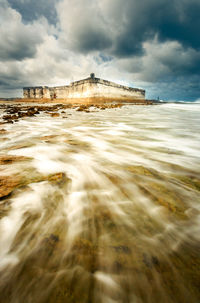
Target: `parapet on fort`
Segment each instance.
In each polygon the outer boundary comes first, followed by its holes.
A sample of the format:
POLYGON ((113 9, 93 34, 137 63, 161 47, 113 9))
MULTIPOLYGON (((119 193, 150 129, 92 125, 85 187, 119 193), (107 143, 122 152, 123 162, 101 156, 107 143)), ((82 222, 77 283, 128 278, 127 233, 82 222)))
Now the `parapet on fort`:
POLYGON ((98 78, 96 78, 94 73, 91 73, 89 77, 85 79, 73 82, 70 85, 53 87, 43 86, 31 87, 27 87, 23 88, 23 95, 25 99, 52 99, 50 100, 60 99, 75 103, 92 102, 109 102, 113 101, 128 102, 145 102, 145 90, 130 87, 121 85, 105 80, 98 78))

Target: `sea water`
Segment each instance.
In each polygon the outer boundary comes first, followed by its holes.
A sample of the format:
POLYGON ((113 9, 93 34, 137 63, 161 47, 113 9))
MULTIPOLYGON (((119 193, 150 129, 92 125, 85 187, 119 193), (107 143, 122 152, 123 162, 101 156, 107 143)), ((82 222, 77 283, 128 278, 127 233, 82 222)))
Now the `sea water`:
POLYGON ((143 106, 126 105, 121 108, 101 110, 92 107, 89 113, 68 109, 61 113, 59 117, 51 117, 45 112, 33 117, 23 118, 16 123, 0 125, 5 131, 0 134, 0 155, 25 156, 24 160, 1 164, 1 176, 19 180, 15 189, 0 201, 0 302, 4 303, 55 303, 59 302, 88 303, 94 302, 103 303, 125 302, 138 303, 146 302, 151 303, 160 302, 164 303, 185 302, 196 303, 200 302, 200 220, 200 104, 170 104, 143 106))

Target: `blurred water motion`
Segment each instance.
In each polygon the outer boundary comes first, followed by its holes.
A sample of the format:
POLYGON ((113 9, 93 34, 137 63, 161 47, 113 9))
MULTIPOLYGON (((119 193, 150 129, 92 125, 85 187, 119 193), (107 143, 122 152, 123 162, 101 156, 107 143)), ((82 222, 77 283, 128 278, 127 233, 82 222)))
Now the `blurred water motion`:
POLYGON ((6 132, 0 132, 0 155, 10 155, 9 161, 2 162, 1 169, 0 186, 7 186, 7 193, 2 195, 0 202, 0 302, 4 303, 59 302, 87 303, 96 302, 100 303, 129 302, 137 303, 146 302, 151 303, 160 302, 164 303, 185 302, 196 303, 200 302, 200 247, 199 243, 200 185, 200 105, 183 105, 166 104, 155 106, 125 106, 119 109, 110 109, 88 113, 75 111, 71 109, 66 110, 67 118, 58 117, 52 118, 44 113, 36 117, 22 119, 18 123, 2 125, 6 132))

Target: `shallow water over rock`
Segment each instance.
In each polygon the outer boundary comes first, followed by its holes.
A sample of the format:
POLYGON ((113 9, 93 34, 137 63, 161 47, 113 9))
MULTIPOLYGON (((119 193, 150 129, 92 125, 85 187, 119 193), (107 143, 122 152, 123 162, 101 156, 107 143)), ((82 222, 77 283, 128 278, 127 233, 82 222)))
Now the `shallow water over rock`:
POLYGON ((109 303, 118 302, 149 303, 200 302, 200 246, 199 242, 200 194, 200 137, 200 104, 164 104, 155 106, 127 106, 103 110, 93 108, 85 112, 70 108, 58 108, 57 115, 42 112, 32 117, 22 117, 17 123, 0 125, 0 303, 35 302, 40 303, 74 302, 94 302, 109 303))

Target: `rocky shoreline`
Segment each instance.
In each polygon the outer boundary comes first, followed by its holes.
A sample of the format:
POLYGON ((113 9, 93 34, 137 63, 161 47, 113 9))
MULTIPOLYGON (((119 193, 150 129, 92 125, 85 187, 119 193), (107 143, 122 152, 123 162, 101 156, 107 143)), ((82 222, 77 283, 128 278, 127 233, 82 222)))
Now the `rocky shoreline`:
POLYGON ((74 110, 88 113, 100 110, 119 108, 126 105, 155 105, 160 103, 155 100, 142 100, 145 102, 133 103, 127 103, 123 102, 121 103, 117 102, 117 103, 113 102, 103 103, 66 103, 66 101, 60 100, 51 100, 51 102, 45 99, 36 101, 31 99, 4 99, 0 98, 0 110, 4 110, 3 115, 0 115, 0 119, 4 120, 0 123, 0 124, 17 122, 21 118, 28 117, 32 117, 37 115, 43 112, 53 117, 58 117, 65 113, 65 109, 74 109, 74 110), (61 110, 61 112, 57 112, 61 110))
POLYGON ((0 109, 4 110, 3 114, 0 118, 3 120, 0 124, 17 122, 19 119, 27 117, 32 117, 37 115, 43 112, 44 113, 48 114, 52 117, 57 117, 61 116, 65 117, 66 116, 61 115, 66 113, 65 109, 73 109, 77 111, 80 111, 88 113, 93 111, 96 110, 104 110, 110 108, 119 108, 123 106, 123 104, 114 104, 92 105, 94 104, 84 105, 61 104, 47 105, 33 105, 35 106, 16 104, 4 104, 0 105, 0 109), (63 111, 59 112, 57 112, 61 110, 63 111))

